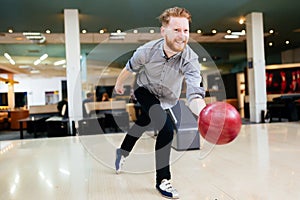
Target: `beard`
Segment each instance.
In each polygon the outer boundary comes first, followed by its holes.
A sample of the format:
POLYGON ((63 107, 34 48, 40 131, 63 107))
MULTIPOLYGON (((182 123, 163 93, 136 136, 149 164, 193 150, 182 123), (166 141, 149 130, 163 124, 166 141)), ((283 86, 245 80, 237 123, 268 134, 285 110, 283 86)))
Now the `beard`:
POLYGON ((187 44, 187 39, 178 39, 170 40, 166 35, 165 42, 166 40, 166 45, 168 46, 170 50, 175 52, 179 52, 183 51, 187 44))

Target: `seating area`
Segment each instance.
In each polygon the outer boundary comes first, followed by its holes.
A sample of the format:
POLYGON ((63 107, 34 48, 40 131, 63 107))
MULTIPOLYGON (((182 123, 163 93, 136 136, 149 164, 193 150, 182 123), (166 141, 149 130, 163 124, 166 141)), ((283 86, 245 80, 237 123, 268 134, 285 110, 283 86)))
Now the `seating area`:
POLYGON ((24 109, 12 109, 12 110, 7 106, 0 106, 0 130, 8 130, 10 129, 15 130, 19 129, 19 125, 18 120, 21 119, 25 118, 29 116, 28 110, 24 109))
MULTIPOLYGON (((268 94, 267 97, 267 113, 262 113, 263 116, 264 114, 264 121, 262 122, 277 122, 288 121, 290 122, 295 121, 299 121, 300 119, 300 94, 268 94)), ((249 101, 248 96, 246 96, 245 101, 244 110, 245 114, 245 118, 249 118, 249 101)))
MULTIPOLYGON (((28 110, 17 110, 23 114, 21 116, 14 120, 15 125, 13 130, 20 131, 20 137, 22 140, 26 133, 32 134, 34 138, 39 137, 43 135, 49 137, 56 137, 73 135, 77 134, 82 135, 88 135, 126 132, 129 128, 131 123, 135 121, 140 113, 140 108, 139 104, 130 103, 126 100, 120 99, 116 99, 103 102, 90 102, 85 104, 85 107, 89 116, 78 121, 77 130, 75 130, 75 124, 72 124, 72 130, 70 130, 69 119, 61 117, 57 109, 57 104, 41 105, 30 106, 28 110)), ((210 103, 216 101, 214 97, 209 97, 205 99, 206 103, 210 103)), ((187 100, 182 99, 182 103, 187 100)))
MULTIPOLYGON (((55 137, 68 136, 77 134, 82 135, 90 135, 112 133, 125 133, 129 128, 131 123, 135 121, 139 113, 139 104, 129 103, 125 100, 120 99, 101 102, 92 102, 85 104, 89 116, 78 121, 77 130, 75 129, 75 125, 73 122, 71 129, 70 127, 68 118, 60 117, 57 108, 57 104, 43 105, 30 106, 29 109, 19 109, 8 111, 10 110, 0 109, 0 129, 5 130, 11 130, 20 131, 20 138, 23 139, 23 135, 26 133, 32 134, 34 138, 39 137, 43 135, 47 137, 55 137)), ((283 121, 299 121, 300 113, 300 95, 292 94, 286 95, 268 95, 268 99, 267 108, 268 112, 266 115, 270 122, 283 121)), ((217 101, 215 97, 206 97, 205 100, 207 104, 217 101)), ((236 102, 229 99, 227 102, 235 106, 236 102)), ((181 99, 181 103, 185 103, 186 99, 181 99)), ((245 112, 248 105, 246 101, 245 108, 245 112)), ((177 149, 180 149, 179 144, 178 145, 177 149)), ((247 111, 246 114, 247 119, 247 111)))
POLYGON ((0 121, 2 124, 4 130, 16 131, 20 133, 20 137, 22 140, 27 133, 32 134, 34 138, 39 136, 56 137, 68 136, 77 134, 84 135, 111 133, 124 132, 128 130, 130 121, 132 120, 129 115, 126 108, 128 107, 125 100, 115 100, 117 101, 97 102, 91 102, 86 105, 89 113, 89 117, 79 120, 78 125, 78 132, 75 131, 75 123, 72 123, 71 129, 69 123, 69 119, 61 117, 57 109, 57 104, 42 105, 30 106, 29 109, 22 109, 6 112, 0 112, 0 121), (7 124, 3 123, 7 120, 7 124))
POLYGON ((9 128, 10 126, 10 120, 9 115, 7 111, 1 111, 0 114, 0 130, 4 130, 9 128))
POLYGON ((299 121, 300 113, 300 103, 299 98, 300 100, 300 95, 298 94, 288 94, 286 95, 282 95, 278 97, 273 98, 272 102, 268 102, 268 106, 267 104, 269 114, 268 118, 269 116, 270 122, 276 121, 275 120, 275 119, 279 119, 277 121, 281 122, 283 120, 281 119, 286 119, 289 121, 299 121))
POLYGON ((95 102, 90 102, 85 104, 86 109, 89 116, 88 118, 85 118, 79 121, 79 134, 83 135, 92 134, 107 133, 111 133, 124 132, 128 130, 130 120, 129 113, 127 110, 128 106, 125 100, 115 100, 117 101, 95 102))

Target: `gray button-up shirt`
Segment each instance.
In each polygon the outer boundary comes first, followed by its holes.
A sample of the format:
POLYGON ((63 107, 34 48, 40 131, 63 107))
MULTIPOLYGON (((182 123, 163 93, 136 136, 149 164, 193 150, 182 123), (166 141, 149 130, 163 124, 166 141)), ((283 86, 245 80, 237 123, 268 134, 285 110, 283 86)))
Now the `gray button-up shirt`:
POLYGON ((187 89, 186 95, 188 100, 189 101, 195 98, 204 98, 205 94, 204 88, 199 86, 201 82, 200 69, 200 64, 198 61, 198 55, 187 45, 185 49, 182 52, 178 53, 170 58, 167 58, 163 50, 164 39, 159 39, 147 43, 138 48, 125 66, 128 71, 135 72, 137 73, 137 85, 148 89, 152 93, 157 96, 161 103, 161 106, 165 109, 169 108, 175 105, 180 97, 183 79, 185 78, 187 89))

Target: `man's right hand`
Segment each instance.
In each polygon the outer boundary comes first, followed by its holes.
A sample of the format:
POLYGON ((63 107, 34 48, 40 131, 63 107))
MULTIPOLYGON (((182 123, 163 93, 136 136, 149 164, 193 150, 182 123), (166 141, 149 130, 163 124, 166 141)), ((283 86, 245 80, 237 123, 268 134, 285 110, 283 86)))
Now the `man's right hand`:
POLYGON ((116 93, 116 94, 123 95, 124 93, 124 88, 123 84, 116 84, 114 88, 114 89, 116 93))
POLYGON ((126 71, 128 70, 124 67, 122 71, 120 73, 116 81, 115 87, 114 89, 116 93, 116 94, 123 95, 125 91, 124 86, 124 84, 123 84, 128 77, 132 74, 130 71, 126 71))

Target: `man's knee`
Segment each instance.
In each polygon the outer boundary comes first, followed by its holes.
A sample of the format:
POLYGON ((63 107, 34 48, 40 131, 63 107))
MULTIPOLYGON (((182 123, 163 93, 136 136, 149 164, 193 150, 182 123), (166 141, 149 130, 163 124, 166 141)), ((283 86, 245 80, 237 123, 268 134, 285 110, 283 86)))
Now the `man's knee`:
POLYGON ((160 130, 164 127, 166 122, 167 116, 166 112, 163 110, 159 104, 154 104, 149 110, 149 116, 151 120, 151 125, 152 123, 156 130, 160 130))

